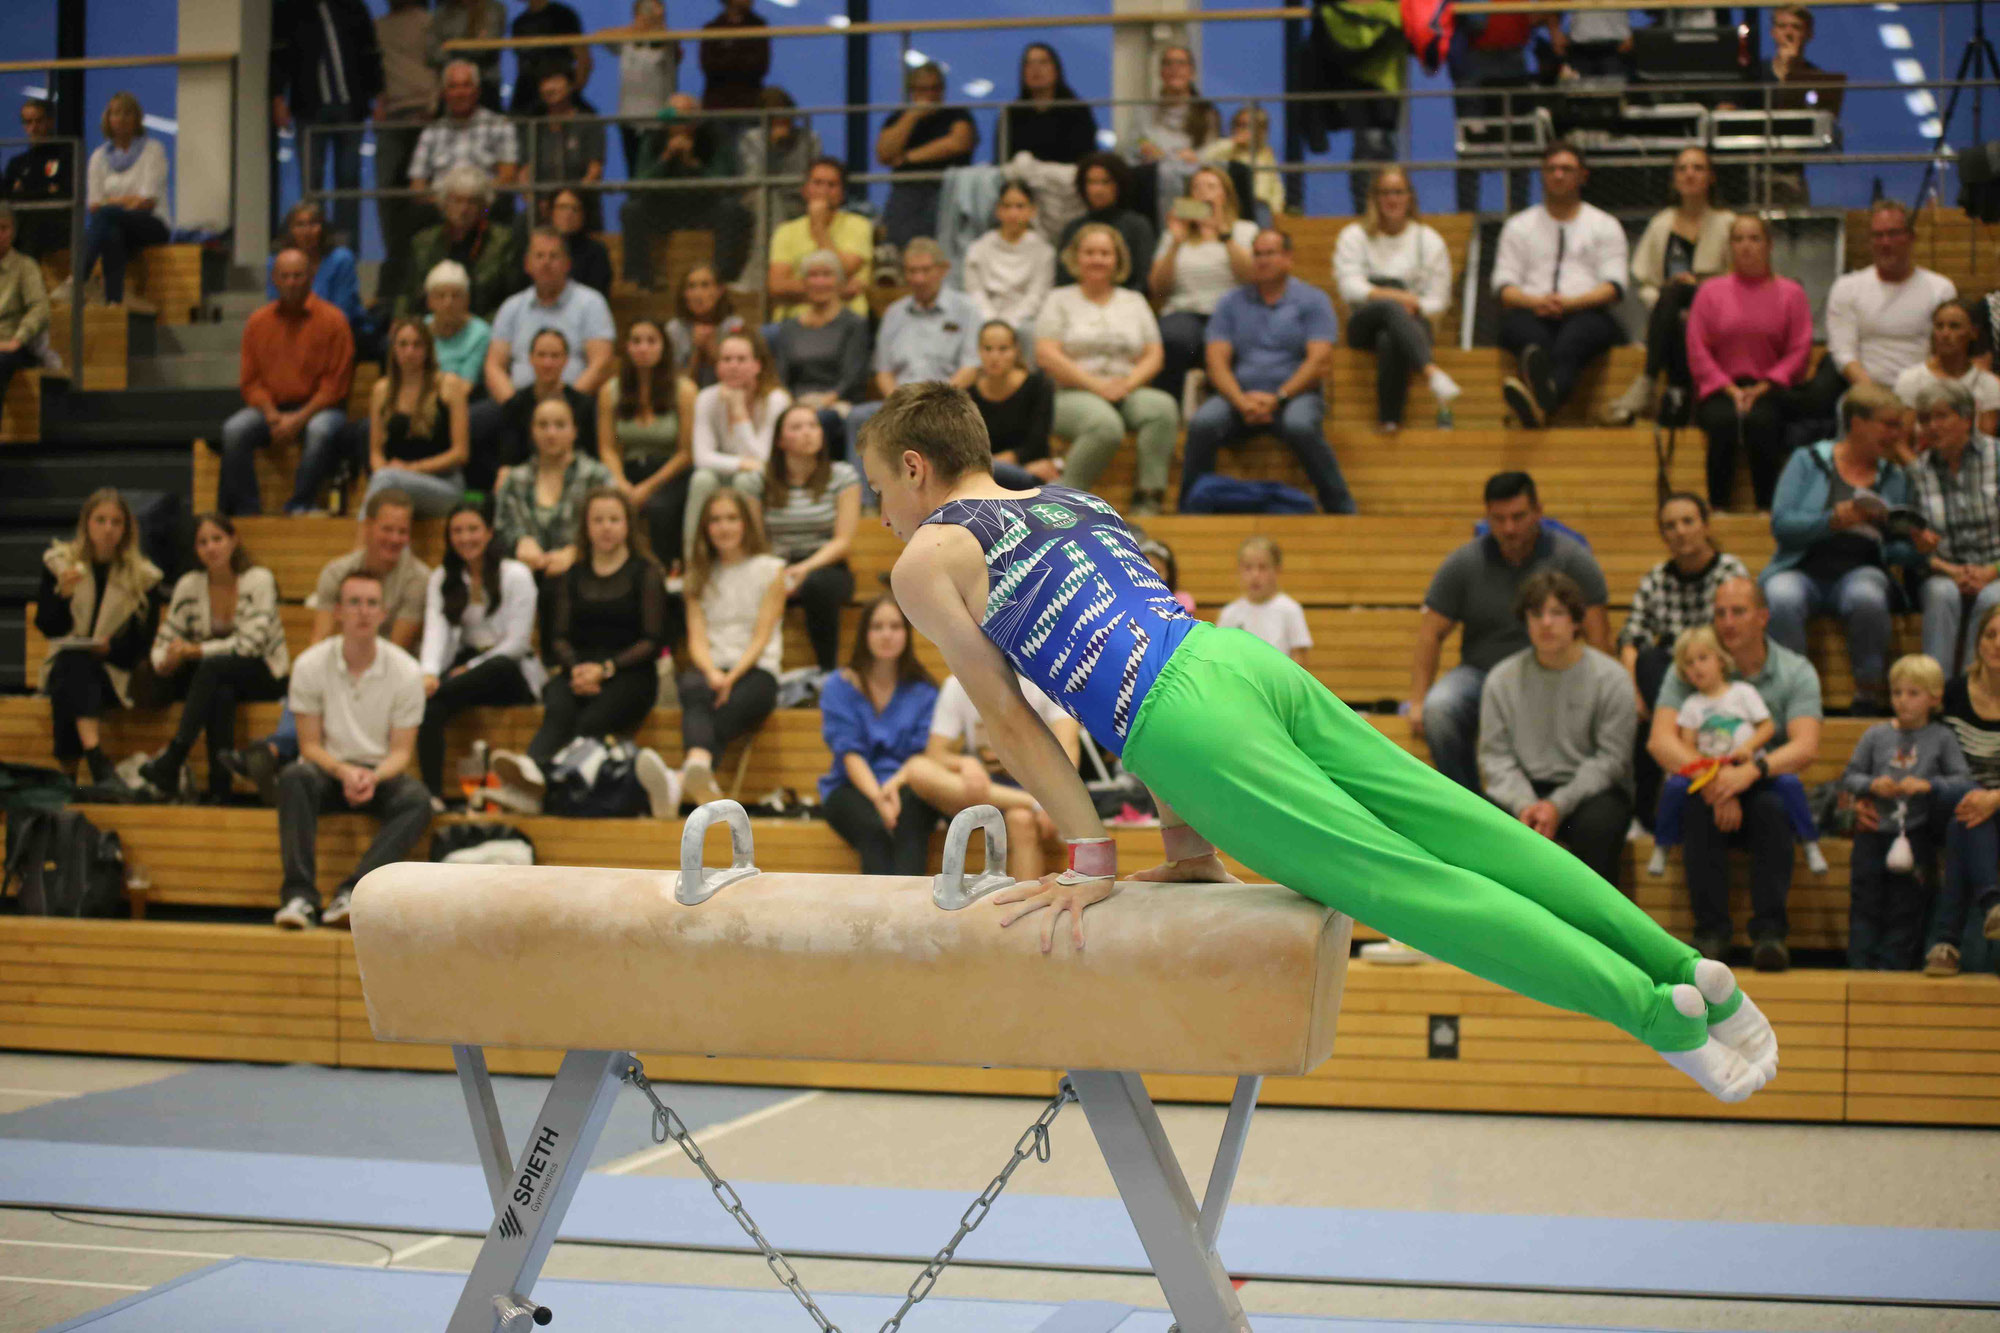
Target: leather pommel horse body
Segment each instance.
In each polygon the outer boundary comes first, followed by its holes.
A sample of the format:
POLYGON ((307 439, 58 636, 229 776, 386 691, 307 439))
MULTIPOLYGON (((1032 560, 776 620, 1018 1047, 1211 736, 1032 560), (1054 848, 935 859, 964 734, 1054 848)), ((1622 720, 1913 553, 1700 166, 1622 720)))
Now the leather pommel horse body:
POLYGON ((988 867, 1005 865, 1004 826, 988 806, 954 820, 943 874, 933 879, 758 872, 750 862, 750 825, 734 802, 715 802, 689 818, 681 871, 397 864, 378 869, 358 886, 351 911, 354 945, 375 1038, 452 1045, 497 1214, 448 1333, 495 1333, 548 1319, 528 1298, 633 1052, 1067 1070, 1183 1333, 1248 1328, 1214 1245, 1262 1075, 1307 1073, 1329 1057, 1349 949, 1350 919, 1276 885, 1129 885, 1089 912, 1086 949, 1073 952, 1062 930, 1053 954, 1041 955, 1036 919, 1002 931, 993 906, 957 911, 1009 880, 996 872, 964 883, 964 846, 976 826, 987 830, 988 867), (1205 1202, 1196 1207, 1139 1074, 1234 1074, 1239 1080, 1205 1202), (504 1142, 483 1055, 488 1045, 568 1051, 526 1149, 516 1158, 504 1142), (718 872, 700 866, 702 835, 720 819, 734 834, 735 866, 718 872))

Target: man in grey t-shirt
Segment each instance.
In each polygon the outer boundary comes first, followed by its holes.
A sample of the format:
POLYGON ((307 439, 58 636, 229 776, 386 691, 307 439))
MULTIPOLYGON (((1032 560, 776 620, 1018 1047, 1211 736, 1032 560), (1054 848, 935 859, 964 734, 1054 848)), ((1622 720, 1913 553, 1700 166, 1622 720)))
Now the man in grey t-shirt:
POLYGON ((1568 574, 1581 590, 1585 605, 1582 623, 1584 641, 1600 651, 1609 651, 1606 580, 1596 561, 1581 543, 1544 525, 1536 487, 1528 473, 1515 471, 1495 474, 1484 487, 1488 532, 1457 549, 1443 561, 1426 592, 1420 616, 1407 717, 1413 734, 1423 735, 1437 769, 1472 791, 1480 790, 1476 751, 1481 691, 1487 672, 1504 658, 1529 646, 1527 631, 1513 610, 1520 587, 1536 570, 1549 566, 1568 574), (1437 668, 1443 643, 1455 627, 1463 625, 1459 664, 1440 676, 1437 668))

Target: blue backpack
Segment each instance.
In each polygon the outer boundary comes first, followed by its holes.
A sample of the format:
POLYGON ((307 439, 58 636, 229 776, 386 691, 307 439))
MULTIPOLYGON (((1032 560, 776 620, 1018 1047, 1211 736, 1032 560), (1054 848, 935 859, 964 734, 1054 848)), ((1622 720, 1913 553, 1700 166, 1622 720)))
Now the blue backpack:
POLYGON ((1294 487, 1276 481, 1255 481, 1230 477, 1217 473, 1210 473, 1202 476, 1190 487, 1180 507, 1182 513, 1224 514, 1314 514, 1319 510, 1313 499, 1294 487))

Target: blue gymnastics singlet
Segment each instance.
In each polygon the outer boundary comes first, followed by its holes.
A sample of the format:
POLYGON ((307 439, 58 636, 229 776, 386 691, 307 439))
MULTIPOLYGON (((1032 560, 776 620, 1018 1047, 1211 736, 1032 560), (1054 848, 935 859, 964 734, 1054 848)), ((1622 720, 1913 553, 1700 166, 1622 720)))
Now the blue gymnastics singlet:
POLYGON ((1158 578, 1116 510, 1092 494, 1046 484, 1037 493, 1016 498, 949 501, 923 521, 966 528, 981 544, 990 574, 983 630, 1021 674, 1038 685, 1101 744, 1122 753, 1134 717, 1168 657, 1196 622, 1158 578))

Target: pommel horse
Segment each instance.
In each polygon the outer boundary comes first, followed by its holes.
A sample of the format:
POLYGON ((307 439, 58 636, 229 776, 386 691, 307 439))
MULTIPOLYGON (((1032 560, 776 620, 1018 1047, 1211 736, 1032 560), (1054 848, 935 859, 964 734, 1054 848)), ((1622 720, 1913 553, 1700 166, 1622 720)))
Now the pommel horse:
POLYGON ((521 1333, 551 1316, 529 1297, 635 1052, 1065 1070, 1182 1333, 1249 1329, 1215 1246, 1263 1075, 1307 1073, 1330 1056, 1353 924, 1347 917, 1275 885, 1126 885, 1090 912, 1087 949, 1042 955, 1033 926, 1001 931, 993 912, 962 910, 1007 883, 1004 820, 994 807, 974 807, 951 823, 943 873, 934 879, 759 872, 743 807, 724 800, 697 809, 683 831, 681 871, 399 863, 376 870, 357 887, 350 922, 368 1013, 377 1040, 451 1044, 496 1215, 446 1333, 521 1333), (1237 1084, 1203 1202, 1196 1205, 1140 1074, 1236 1075, 1237 1084), (485 1046, 563 1049, 567 1054, 520 1154, 506 1144, 483 1053, 485 1046), (718 820, 730 828, 733 857, 728 869, 703 867, 703 838, 718 820), (985 831, 986 872, 967 880, 965 855, 974 829, 985 831))

